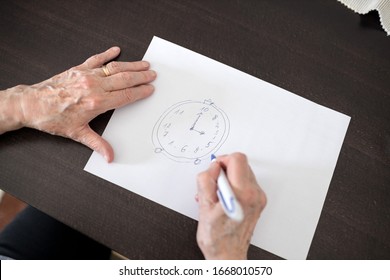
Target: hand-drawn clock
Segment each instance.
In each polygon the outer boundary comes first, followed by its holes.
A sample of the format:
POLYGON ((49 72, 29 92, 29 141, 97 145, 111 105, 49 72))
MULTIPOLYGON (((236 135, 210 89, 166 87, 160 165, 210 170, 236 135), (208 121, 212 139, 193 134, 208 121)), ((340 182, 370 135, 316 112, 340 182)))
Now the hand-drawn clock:
POLYGON ((220 148, 227 138, 229 133, 230 125, 227 115, 210 100, 198 101, 187 100, 175 104, 165 111, 158 120, 153 128, 152 141, 155 147, 155 152, 164 154, 171 159, 180 162, 192 162, 195 164, 199 164, 203 158, 215 152, 220 148))

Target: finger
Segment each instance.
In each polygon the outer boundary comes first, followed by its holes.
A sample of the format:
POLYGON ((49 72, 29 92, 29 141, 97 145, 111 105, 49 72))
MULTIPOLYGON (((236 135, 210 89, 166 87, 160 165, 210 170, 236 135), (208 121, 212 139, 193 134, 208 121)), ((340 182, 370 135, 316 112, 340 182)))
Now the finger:
POLYGON ((151 70, 146 71, 128 72, 121 72, 103 79, 102 86, 104 90, 109 91, 114 91, 124 89, 143 84, 151 83, 155 79, 157 75, 155 71, 151 70))
POLYGON ((209 169, 199 174, 197 178, 198 194, 197 194, 199 205, 200 207, 204 207, 209 208, 214 206, 218 202, 217 191, 217 180, 220 170, 220 166, 216 163, 212 163, 209 168, 209 169))
POLYGON ((113 149, 109 143, 89 127, 89 125, 87 125, 81 129, 76 135, 73 135, 72 139, 79 142, 83 144, 102 155, 106 160, 108 162, 112 162, 114 157, 114 154, 113 149))
POLYGON ((79 70, 92 69, 100 67, 118 56, 120 52, 120 48, 116 46, 109 49, 104 52, 94 55, 89 58, 83 63, 77 67, 79 70))
MULTIPOLYGON (((121 72, 126 72, 143 71, 148 70, 150 66, 149 62, 145 61, 129 62, 123 62, 113 61, 107 64, 106 65, 107 70, 111 76, 121 72)), ((101 72, 102 76, 107 76, 102 69, 101 68, 101 72)))
POLYGON ((105 108, 111 109, 115 109, 135 102, 138 100, 143 99, 150 96, 154 91, 154 86, 150 84, 146 84, 148 85, 141 85, 136 87, 132 87, 116 91, 111 92, 109 93, 109 97, 105 99, 105 108))
POLYGON ((232 153, 234 154, 217 157, 217 160, 226 170, 227 177, 229 178, 229 181, 234 188, 242 188, 248 185, 241 182, 246 182, 255 180, 255 177, 248 163, 248 160, 245 154, 239 153, 232 153))
POLYGON ((236 190, 236 195, 240 196, 244 201, 254 201, 254 204, 263 209, 267 203, 267 199, 265 194, 261 187, 257 182, 256 177, 253 172, 249 164, 247 158, 244 154, 240 153, 235 153, 230 155, 218 157, 217 159, 221 164, 225 166, 227 175, 232 188, 236 190))

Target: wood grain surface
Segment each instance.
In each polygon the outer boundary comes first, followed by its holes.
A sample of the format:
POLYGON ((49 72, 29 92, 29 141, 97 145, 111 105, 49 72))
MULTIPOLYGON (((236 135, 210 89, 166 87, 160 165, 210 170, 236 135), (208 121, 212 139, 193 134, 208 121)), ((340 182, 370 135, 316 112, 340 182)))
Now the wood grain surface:
MULTIPOLYGON (((308 259, 390 259, 390 38, 374 24, 367 24, 367 18, 354 13, 335 0, 300 0, 294 1, 272 0, 227 0, 213 1, 167 0, 61 1, 2 0, 0 7, 0 89, 22 84, 31 84, 41 81, 82 62, 88 57, 116 44, 123 49, 118 60, 127 61, 140 60, 154 35, 176 43, 290 91, 298 95, 352 117, 309 254, 308 259)), ((91 150, 75 142, 29 129, 20 129, 0 136, 0 188, 78 230, 103 243, 131 259, 199 259, 203 257, 195 241, 197 222, 83 171, 91 150)), ((92 127, 101 134, 113 112, 108 112, 93 120, 92 127)), ((250 259, 278 259, 275 255, 251 246, 249 253, 250 259)))

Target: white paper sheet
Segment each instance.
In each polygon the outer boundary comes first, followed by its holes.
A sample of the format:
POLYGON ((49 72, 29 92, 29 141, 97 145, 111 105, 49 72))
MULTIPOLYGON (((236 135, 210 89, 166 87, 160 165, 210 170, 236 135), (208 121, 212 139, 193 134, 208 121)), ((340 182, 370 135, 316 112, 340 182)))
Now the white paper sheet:
POLYGON ((259 221, 252 239, 252 244, 287 259, 306 259, 349 122, 350 117, 309 101, 290 92, 162 39, 154 37, 144 57, 158 73, 158 79, 154 82, 155 92, 151 97, 115 111, 103 135, 113 146, 115 153, 115 161, 108 165, 98 153, 93 153, 85 168, 89 172, 192 218, 197 219, 198 211, 194 196, 196 192, 196 175, 209 166, 210 153, 226 154, 238 151, 246 153, 258 181, 267 194, 268 204, 259 221))

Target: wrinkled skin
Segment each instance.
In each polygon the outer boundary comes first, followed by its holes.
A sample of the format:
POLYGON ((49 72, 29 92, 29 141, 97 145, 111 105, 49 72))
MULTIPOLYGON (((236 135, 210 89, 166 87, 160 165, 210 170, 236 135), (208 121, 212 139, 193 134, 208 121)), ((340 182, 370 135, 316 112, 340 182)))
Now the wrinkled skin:
POLYGON ((34 85, 28 86, 22 85, 0 92, 0 133, 24 127, 34 128, 48 133, 69 138, 79 142, 102 154, 109 163, 114 159, 114 153, 111 145, 89 127, 89 122, 97 116, 109 110, 124 106, 151 95, 154 90, 153 86, 149 84, 156 78, 156 73, 149 69, 149 63, 144 61, 134 62, 118 62, 114 61, 107 64, 107 68, 111 75, 107 76, 102 69, 103 65, 118 56, 120 52, 119 47, 113 47, 104 52, 93 56, 83 63, 49 79, 34 85))
POLYGON ((262 211, 266 205, 266 198, 265 194, 259 186, 244 154, 238 153, 234 154, 218 157, 216 162, 212 163, 209 169, 203 172, 198 175, 198 189, 197 200, 199 204, 199 220, 197 234, 197 241, 200 248, 206 259, 246 259, 249 246, 254 229, 262 211), (217 181, 218 175, 222 167, 226 170, 227 177, 237 198, 240 202, 243 208, 244 214, 244 220, 240 222, 235 221, 227 217, 222 208, 217 196, 217 181))

